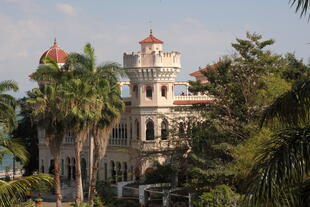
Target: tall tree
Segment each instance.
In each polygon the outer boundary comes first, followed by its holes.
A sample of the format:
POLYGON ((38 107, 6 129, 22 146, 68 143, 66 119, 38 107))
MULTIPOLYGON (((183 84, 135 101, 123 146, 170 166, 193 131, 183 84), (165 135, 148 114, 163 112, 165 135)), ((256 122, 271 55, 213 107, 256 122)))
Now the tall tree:
POLYGON ((1 81, 0 84, 0 124, 8 130, 12 129, 16 126, 16 122, 15 109, 17 102, 14 97, 4 92, 12 91, 16 92, 18 89, 16 82, 12 81, 1 81))
POLYGON ((47 58, 45 60, 45 64, 40 66, 34 74, 32 74, 32 79, 38 82, 40 88, 36 88, 29 92, 28 93, 29 98, 27 100, 28 104, 31 106, 32 116, 39 126, 39 130, 44 130, 45 134, 45 138, 54 160, 54 173, 55 181, 56 203, 56 207, 61 207, 62 205, 61 201, 62 197, 61 193, 60 174, 59 160, 60 158, 60 147, 65 133, 64 122, 65 112, 64 110, 65 108, 62 103, 62 99, 63 89, 62 84, 63 80, 66 76, 65 72, 54 60, 47 58))
POLYGON ((277 94, 273 92, 275 84, 280 86, 277 90, 281 92, 287 90, 287 86, 283 87, 281 84, 286 82, 281 76, 280 72, 283 68, 283 61, 281 57, 272 53, 267 47, 273 44, 274 40, 263 40, 261 35, 254 33, 247 33, 246 39, 236 39, 236 43, 231 44, 235 51, 233 55, 222 58, 218 63, 208 69, 204 74, 208 79, 208 83, 192 82, 190 89, 193 92, 200 92, 208 94, 215 99, 212 103, 196 105, 194 109, 199 111, 206 120, 202 123, 196 125, 192 133, 192 151, 188 161, 192 188, 199 194, 202 192, 210 192, 215 189, 220 185, 228 185, 230 188, 239 193, 243 193, 243 189, 240 184, 242 180, 238 179, 237 172, 231 166, 235 160, 233 150, 238 146, 258 133, 259 129, 257 124, 261 113, 264 108, 277 94))
MULTIPOLYGON (((92 169, 90 174, 89 203, 92 207, 95 193, 96 182, 99 166, 99 162, 104 155, 108 141, 108 136, 114 125, 118 120, 124 108, 124 104, 120 96, 120 88, 117 82, 122 69, 116 64, 107 64, 100 66, 96 66, 96 62, 94 49, 89 43, 84 46, 84 54, 73 53, 69 55, 65 67, 75 72, 75 76, 80 78, 84 84, 90 85, 93 91, 86 96, 92 100, 90 108, 95 109, 94 113, 89 112, 94 115, 88 118, 89 122, 84 125, 87 129, 87 134, 89 131, 89 139, 94 139, 94 153, 92 158, 90 158, 93 162, 91 167, 92 169)), ((85 138, 84 136, 77 139, 82 144, 85 138)), ((92 150, 92 142, 90 141, 90 150, 92 150)))
POLYGON ((307 207, 310 199, 309 194, 309 189, 310 143, 310 80, 303 80, 295 83, 291 90, 278 97, 264 112, 262 123, 274 127, 280 131, 273 135, 273 139, 265 143, 264 148, 260 153, 258 161, 249 177, 249 183, 246 195, 246 204, 254 206, 303 206, 307 207))

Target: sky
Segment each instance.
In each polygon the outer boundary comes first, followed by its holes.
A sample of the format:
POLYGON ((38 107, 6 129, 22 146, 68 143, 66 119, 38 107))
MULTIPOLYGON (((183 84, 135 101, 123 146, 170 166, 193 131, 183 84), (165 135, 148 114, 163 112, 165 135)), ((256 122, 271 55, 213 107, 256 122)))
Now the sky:
POLYGON ((138 42, 148 36, 151 27, 155 36, 164 42, 164 50, 181 52, 182 69, 176 80, 183 81, 193 79, 188 74, 202 67, 215 62, 222 56, 233 53, 231 45, 238 38, 244 38, 247 31, 262 34, 265 39, 275 39, 275 44, 269 48, 276 53, 281 54, 292 52, 299 58, 303 58, 307 64, 310 56, 310 23, 306 18, 300 18, 290 6, 288 0, 137 0, 52 0, 48 1, 42 0, 0 0, 0 81, 7 80, 15 80, 19 85, 20 89, 16 96, 21 97, 29 90, 37 85, 29 79, 28 75, 36 70, 41 54, 52 46, 55 36, 59 45, 68 52, 81 52, 84 45, 89 42, 94 46, 98 64, 106 62, 117 62, 122 64, 122 57, 124 52, 138 51, 140 47, 138 42))

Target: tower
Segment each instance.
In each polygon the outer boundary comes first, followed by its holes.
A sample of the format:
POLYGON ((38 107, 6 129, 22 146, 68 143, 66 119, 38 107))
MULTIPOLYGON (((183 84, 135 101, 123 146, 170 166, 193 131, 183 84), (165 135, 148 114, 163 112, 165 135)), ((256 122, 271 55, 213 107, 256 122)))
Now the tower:
POLYGON ((124 68, 130 80, 131 86, 131 105, 143 107, 144 106, 152 107, 157 106, 166 106, 173 105, 174 84, 177 73, 179 73, 181 68, 180 58, 181 54, 178 52, 163 52, 163 41, 159 40, 153 34, 151 29, 149 36, 143 40, 139 42, 141 46, 141 51, 129 53, 124 53, 123 60, 124 64, 124 68))

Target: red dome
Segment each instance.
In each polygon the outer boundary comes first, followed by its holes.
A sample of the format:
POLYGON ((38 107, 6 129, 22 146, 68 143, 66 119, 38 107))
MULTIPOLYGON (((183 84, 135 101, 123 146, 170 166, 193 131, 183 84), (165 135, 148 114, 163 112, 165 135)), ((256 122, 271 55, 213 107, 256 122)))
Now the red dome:
POLYGON ((54 43, 54 45, 48 50, 43 53, 40 59, 40 62, 38 63, 42 64, 44 63, 43 61, 45 57, 49 57, 53 59, 58 63, 60 64, 64 64, 67 56, 68 56, 68 53, 59 47, 55 38, 54 43))
POLYGON ((139 44, 146 43, 156 43, 163 44, 163 41, 162 41, 158 39, 154 36, 153 37, 152 30, 150 30, 150 35, 146 38, 138 43, 141 43, 139 44))

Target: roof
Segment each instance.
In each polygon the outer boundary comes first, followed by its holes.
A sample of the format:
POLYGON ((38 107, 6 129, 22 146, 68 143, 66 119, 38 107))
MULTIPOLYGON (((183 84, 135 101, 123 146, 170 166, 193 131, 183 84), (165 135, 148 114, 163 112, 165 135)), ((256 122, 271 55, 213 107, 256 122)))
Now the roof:
POLYGON ((55 38, 53 46, 42 54, 42 55, 39 62, 40 64, 44 63, 43 61, 45 57, 49 57, 53 59, 58 63, 62 64, 66 62, 65 61, 68 55, 68 53, 59 47, 57 43, 56 38, 55 38))
POLYGON ((210 65, 202 69, 199 69, 199 70, 189 74, 191 76, 197 77, 202 76, 203 76, 203 73, 201 72, 204 72, 210 69, 215 69, 217 65, 218 64, 212 64, 214 65, 210 65))
POLYGON ((178 101, 174 101, 173 104, 176 105, 188 105, 202 103, 212 103, 215 101, 213 100, 176 100, 178 101))
POLYGON ((158 39, 154 36, 153 36, 152 32, 152 28, 150 31, 150 35, 146 38, 138 43, 141 43, 139 44, 146 43, 156 43, 163 44, 163 41, 162 41, 158 39))

